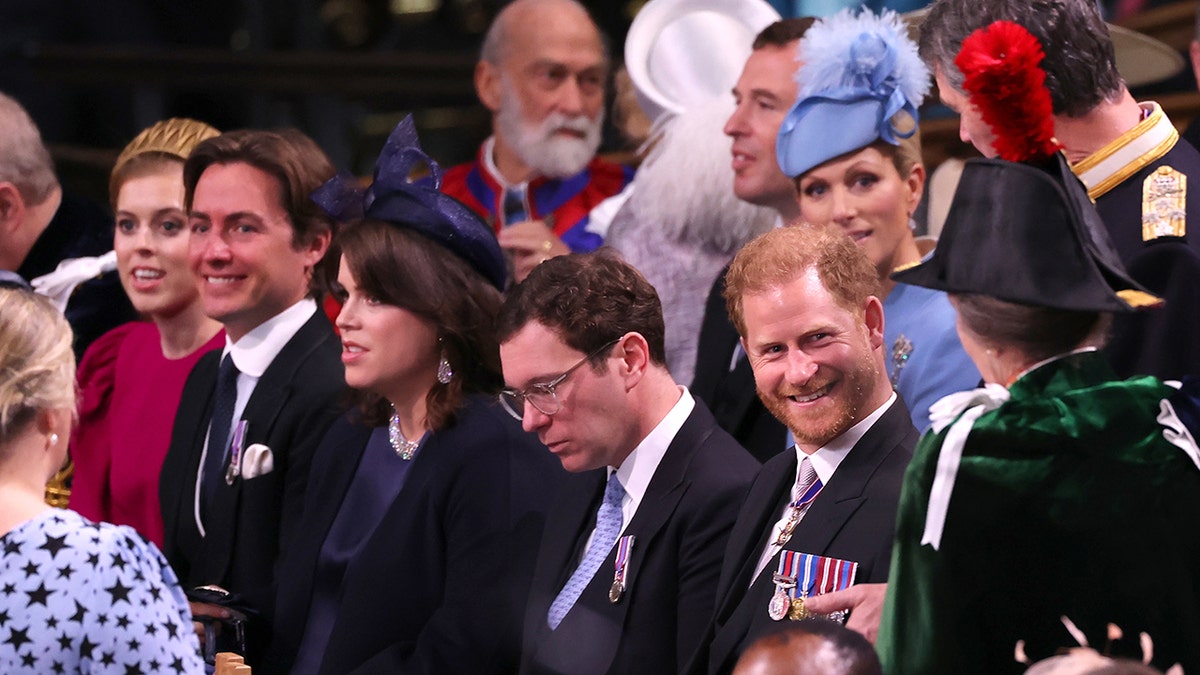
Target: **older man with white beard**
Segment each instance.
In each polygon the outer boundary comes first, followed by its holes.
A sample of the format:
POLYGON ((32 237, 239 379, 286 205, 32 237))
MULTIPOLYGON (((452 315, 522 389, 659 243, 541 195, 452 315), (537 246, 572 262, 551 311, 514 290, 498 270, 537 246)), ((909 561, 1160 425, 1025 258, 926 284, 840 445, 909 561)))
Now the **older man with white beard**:
POLYGON ((620 192, 632 178, 633 170, 594 157, 600 142, 609 60, 605 41, 584 7, 573 0, 515 0, 501 11, 487 32, 475 73, 475 86, 480 100, 493 114, 493 135, 484 142, 475 161, 454 167, 444 174, 442 190, 466 204, 495 225, 501 245, 512 254, 514 278, 519 281, 536 265, 554 255, 592 250, 603 244, 603 235, 588 229, 590 210, 605 199, 620 192))

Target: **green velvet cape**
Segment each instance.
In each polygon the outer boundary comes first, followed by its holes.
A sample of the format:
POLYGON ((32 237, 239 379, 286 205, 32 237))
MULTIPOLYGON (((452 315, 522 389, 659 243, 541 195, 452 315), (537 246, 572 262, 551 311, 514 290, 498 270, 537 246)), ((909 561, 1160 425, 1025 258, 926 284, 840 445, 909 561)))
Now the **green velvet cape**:
POLYGON ((1175 390, 1150 377, 1118 382, 1099 353, 1071 354, 1028 372, 1010 387, 1010 400, 976 420, 967 439, 951 496, 939 549, 920 544, 935 470, 948 427, 922 437, 907 472, 900 503, 888 594, 877 646, 886 672, 893 675, 949 673, 1021 673, 1025 667, 1014 661, 1014 647, 1019 639, 1033 661, 1076 644, 1059 619, 1067 615, 1087 636, 1092 646, 1104 651, 1107 622, 1118 624, 1127 637, 1111 646, 1113 652, 1141 657, 1137 635, 1144 630, 1155 640, 1154 662, 1160 669, 1181 661, 1187 672, 1200 672, 1200 470, 1186 452, 1165 439, 1159 418, 1161 401, 1175 390))

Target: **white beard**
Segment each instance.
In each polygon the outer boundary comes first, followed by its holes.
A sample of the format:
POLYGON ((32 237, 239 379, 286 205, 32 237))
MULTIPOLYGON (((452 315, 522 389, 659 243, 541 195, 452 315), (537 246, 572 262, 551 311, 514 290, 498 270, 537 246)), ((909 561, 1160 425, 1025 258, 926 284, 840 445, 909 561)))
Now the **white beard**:
POLYGON ((603 111, 593 120, 584 115, 570 117, 556 112, 549 115, 539 123, 530 124, 521 116, 521 104, 512 87, 505 83, 503 87, 501 104, 497 117, 499 132, 524 164, 540 175, 551 178, 565 178, 581 172, 592 159, 600 145, 603 120, 603 111), (563 129, 584 133, 584 138, 556 134, 563 129))

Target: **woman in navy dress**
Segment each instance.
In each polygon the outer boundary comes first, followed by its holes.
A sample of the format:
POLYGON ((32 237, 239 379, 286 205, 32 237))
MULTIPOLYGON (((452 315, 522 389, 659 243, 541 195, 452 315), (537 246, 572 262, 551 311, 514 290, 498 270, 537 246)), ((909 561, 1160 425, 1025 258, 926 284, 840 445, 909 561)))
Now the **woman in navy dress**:
POLYGON ((546 496, 560 470, 552 455, 500 408, 495 395, 502 384, 494 323, 506 277, 505 260, 490 228, 463 205, 437 191, 438 169, 420 150, 409 119, 394 130, 379 158, 372 187, 364 194, 352 180, 334 179, 313 197, 347 226, 338 236, 342 252, 336 287, 343 305, 338 318, 347 381, 357 405, 332 426, 314 457, 303 517, 306 527, 282 558, 270 661, 272 672, 313 673, 478 673, 504 668, 505 627, 519 624, 523 552, 534 547, 546 496), (410 183, 409 174, 418 162, 429 162, 432 178, 410 183))

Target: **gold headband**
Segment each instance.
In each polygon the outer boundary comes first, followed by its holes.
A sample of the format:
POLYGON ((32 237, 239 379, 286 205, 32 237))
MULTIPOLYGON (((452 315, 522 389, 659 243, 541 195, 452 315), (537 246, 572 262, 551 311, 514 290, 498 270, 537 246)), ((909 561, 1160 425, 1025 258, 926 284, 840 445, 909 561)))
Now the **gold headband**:
POLYGON ((208 124, 187 118, 171 118, 157 123, 139 133, 124 149, 117 159, 113 169, 113 176, 119 171, 132 159, 142 154, 150 152, 164 153, 178 158, 182 161, 187 159, 192 150, 202 141, 220 134, 218 130, 208 124))

